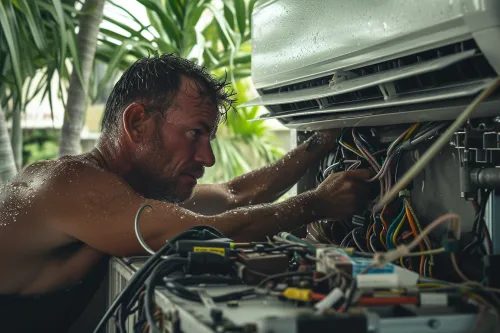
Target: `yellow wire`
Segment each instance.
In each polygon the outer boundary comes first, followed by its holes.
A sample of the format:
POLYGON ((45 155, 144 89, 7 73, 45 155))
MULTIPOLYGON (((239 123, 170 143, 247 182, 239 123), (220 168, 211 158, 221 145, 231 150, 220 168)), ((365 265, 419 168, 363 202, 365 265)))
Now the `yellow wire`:
POLYGON ((388 231, 388 224, 385 220, 383 216, 384 211, 385 213, 385 208, 387 207, 384 207, 379 216, 382 222, 384 227, 382 231, 381 229, 379 240, 380 238, 380 241, 386 250, 387 250, 387 248, 383 235, 383 230, 388 231))
POLYGON ((360 157, 363 158, 365 158, 358 149, 355 148, 348 144, 349 143, 339 141, 339 144, 343 146, 360 157))
MULTIPOLYGON (((420 233, 422 233, 422 228, 416 215, 408 199, 405 199, 405 203, 406 203, 411 214, 413 218, 419 232, 420 233)), ((428 253, 430 254, 429 259, 429 274, 432 278, 432 270, 431 268, 434 264, 434 258, 432 254, 435 254, 433 253, 428 253)), ((429 251, 432 249, 431 244, 429 239, 427 236, 423 238, 424 242, 424 243, 429 251)), ((442 252, 437 252, 440 253, 442 252)))
MULTIPOLYGON (((417 227, 417 230, 420 232, 418 233, 422 233, 423 230, 415 213, 411 206, 410 201, 406 199, 404 199, 405 201, 413 218, 417 227)), ((432 249, 431 248, 430 242, 428 236, 424 237, 424 242, 426 245, 428 250, 432 249)))
POLYGON ((444 288, 442 287, 451 288, 456 288, 456 286, 454 286, 442 283, 420 283, 415 285, 419 288, 444 288))
POLYGON ((394 233, 393 238, 393 242, 397 247, 397 237, 403 226, 405 221, 406 221, 406 213, 402 218, 399 224, 394 233))
POLYGON ((485 304, 489 307, 494 308, 492 304, 487 301, 481 296, 477 294, 473 293, 467 293, 467 296, 475 300, 485 304))
POLYGON ((401 267, 406 268, 406 265, 405 267, 403 257, 401 257, 399 258, 401 267))
POLYGON ((419 123, 415 123, 411 128, 410 130, 404 138, 404 140, 407 140, 419 126, 421 124, 419 123))

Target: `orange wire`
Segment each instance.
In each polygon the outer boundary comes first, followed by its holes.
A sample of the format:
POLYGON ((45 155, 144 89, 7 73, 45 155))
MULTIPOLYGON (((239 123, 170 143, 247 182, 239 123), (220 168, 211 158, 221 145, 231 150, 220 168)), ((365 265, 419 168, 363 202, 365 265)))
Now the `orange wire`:
POLYGON ((388 224, 385 220, 383 216, 384 212, 385 212, 386 206, 384 206, 379 216, 382 222, 382 229, 380 235, 380 240, 385 249, 387 249, 387 248, 384 237, 386 234, 388 230, 388 224))
POLYGON ((385 205, 380 214, 380 218, 383 224, 383 232, 386 232, 388 229, 388 224, 383 217, 384 212, 385 212, 386 207, 385 205))
MULTIPOLYGON (((408 207, 408 204, 405 204, 405 209, 408 221, 409 221, 410 227, 412 231, 412 234, 416 237, 418 236, 418 232, 415 223, 411 214, 408 207)), ((425 258, 425 256, 421 256, 420 265, 420 275, 422 275, 423 277, 425 258)), ((425 251, 422 242, 419 242, 419 247, 421 252, 425 251)))

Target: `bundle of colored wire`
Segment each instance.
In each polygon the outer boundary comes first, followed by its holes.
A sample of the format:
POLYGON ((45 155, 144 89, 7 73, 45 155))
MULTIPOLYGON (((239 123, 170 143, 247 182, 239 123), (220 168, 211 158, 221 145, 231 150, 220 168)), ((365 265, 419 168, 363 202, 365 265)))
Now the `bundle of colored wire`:
POLYGON ((412 249, 416 247, 426 236, 439 226, 448 221, 452 221, 451 226, 454 231, 455 236, 458 241, 460 238, 461 231, 460 224, 460 219, 458 215, 454 214, 445 214, 435 220, 431 223, 416 237, 407 245, 400 245, 395 249, 384 253, 380 252, 375 253, 374 258, 374 264, 378 267, 383 266, 401 257, 410 255, 412 249))

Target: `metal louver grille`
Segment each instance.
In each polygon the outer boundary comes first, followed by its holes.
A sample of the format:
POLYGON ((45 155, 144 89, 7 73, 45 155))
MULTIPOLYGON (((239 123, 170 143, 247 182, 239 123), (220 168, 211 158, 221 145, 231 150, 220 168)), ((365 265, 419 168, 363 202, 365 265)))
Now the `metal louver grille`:
POLYGON ((477 46, 473 39, 464 41, 370 65, 337 72, 333 74, 297 83, 262 90, 258 98, 247 103, 247 105, 259 105, 266 106, 270 113, 260 118, 277 118, 286 123, 297 121, 313 120, 331 115, 339 116, 367 110, 382 109, 398 106, 414 105, 472 96, 481 90, 497 75, 477 46))

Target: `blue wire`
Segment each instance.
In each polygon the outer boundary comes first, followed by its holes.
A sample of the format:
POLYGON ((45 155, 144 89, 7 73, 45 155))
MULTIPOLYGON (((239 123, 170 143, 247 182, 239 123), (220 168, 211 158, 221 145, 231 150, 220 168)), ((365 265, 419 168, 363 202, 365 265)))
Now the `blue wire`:
POLYGON ((393 236, 398 225, 401 220, 402 219, 405 212, 405 207, 403 202, 401 213, 400 211, 400 213, 396 219, 394 220, 390 226, 386 235, 386 245, 388 249, 395 249, 396 247, 396 243, 395 245, 392 241, 393 236))

